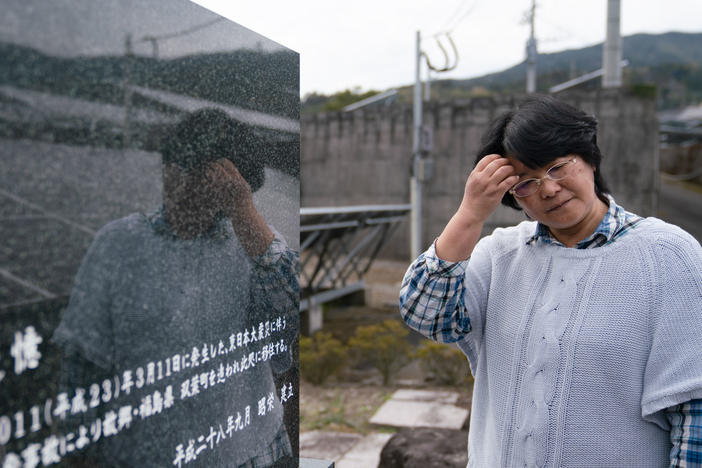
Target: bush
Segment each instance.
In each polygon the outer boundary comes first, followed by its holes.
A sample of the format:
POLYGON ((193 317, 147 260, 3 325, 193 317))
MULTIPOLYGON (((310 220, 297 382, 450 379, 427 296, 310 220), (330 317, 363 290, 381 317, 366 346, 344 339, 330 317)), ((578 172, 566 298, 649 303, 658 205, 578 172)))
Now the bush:
POLYGON ((440 383, 446 385, 457 385, 466 382, 472 382, 472 377, 468 362, 464 353, 454 346, 431 341, 427 341, 417 350, 416 355, 420 360, 422 367, 429 376, 434 378, 440 383))
POLYGON ((319 331, 311 337, 300 337, 300 372, 303 378, 309 382, 318 385, 322 384, 328 377, 337 373, 346 364, 348 351, 346 347, 330 333, 319 331))
POLYGON ((348 345, 360 360, 368 362, 379 371, 383 377, 383 385, 387 385, 392 374, 398 370, 409 361, 410 354, 410 346, 406 339, 408 332, 407 328, 397 320, 386 320, 382 324, 363 326, 358 327, 354 335, 349 340, 348 345))

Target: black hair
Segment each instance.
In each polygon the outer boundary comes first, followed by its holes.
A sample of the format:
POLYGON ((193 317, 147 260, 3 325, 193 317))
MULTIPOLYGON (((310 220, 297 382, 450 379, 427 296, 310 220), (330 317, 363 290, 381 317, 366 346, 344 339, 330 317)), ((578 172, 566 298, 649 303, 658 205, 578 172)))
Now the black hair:
POLYGON ((188 114, 167 133, 160 148, 164 164, 176 164, 187 171, 199 169, 209 163, 221 158, 230 159, 254 192, 262 186, 265 178, 264 165, 260 156, 260 148, 264 143, 252 130, 249 125, 232 119, 222 110, 214 108, 203 108, 188 114))
MULTIPOLYGON (((592 116, 566 103, 549 96, 536 96, 526 100, 515 109, 502 114, 492 121, 488 129, 483 136, 475 162, 490 154, 498 154, 515 158, 531 169, 536 169, 545 167, 558 158, 571 154, 576 154, 595 169, 594 178, 595 192, 600 199, 607 201, 605 194, 609 192, 600 170, 602 155, 597 144, 597 120, 592 116)), ((502 200, 502 204, 518 210, 522 210, 512 195, 507 191, 502 200)))

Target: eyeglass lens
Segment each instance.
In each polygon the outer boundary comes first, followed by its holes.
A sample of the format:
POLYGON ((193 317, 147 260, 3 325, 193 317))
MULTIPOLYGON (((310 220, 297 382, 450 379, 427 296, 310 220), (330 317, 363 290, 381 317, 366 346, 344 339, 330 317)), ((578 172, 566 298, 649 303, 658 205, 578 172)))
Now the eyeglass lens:
MULTIPOLYGON (((529 179, 517 184, 513 189, 513 194, 519 197, 523 197, 528 196, 537 191, 543 179, 529 179)), ((560 180, 568 176, 568 167, 576 160, 574 159, 554 165, 548 170, 544 178, 548 178, 552 180, 560 180)))

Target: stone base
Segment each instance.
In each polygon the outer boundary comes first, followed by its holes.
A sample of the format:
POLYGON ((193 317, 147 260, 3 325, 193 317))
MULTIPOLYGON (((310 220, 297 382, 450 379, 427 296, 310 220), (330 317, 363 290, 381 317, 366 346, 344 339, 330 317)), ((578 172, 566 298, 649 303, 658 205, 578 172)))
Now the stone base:
POLYGON ((441 392, 422 390, 401 390, 395 392, 392 397, 381 406, 370 420, 372 424, 395 427, 425 427, 454 429, 459 430, 464 428, 469 416, 469 410, 453 405, 458 399, 458 394, 454 392, 441 392))

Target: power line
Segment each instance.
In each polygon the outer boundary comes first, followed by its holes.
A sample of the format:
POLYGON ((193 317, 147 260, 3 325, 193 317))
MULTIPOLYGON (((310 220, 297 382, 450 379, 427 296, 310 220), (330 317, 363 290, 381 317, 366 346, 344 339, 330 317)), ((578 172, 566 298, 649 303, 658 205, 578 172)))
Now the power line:
POLYGON ((472 13, 475 8, 477 4, 477 0, 475 0, 469 4, 468 4, 468 0, 464 0, 448 19, 445 23, 443 28, 439 32, 434 35, 434 37, 453 32, 460 24, 460 23, 472 13), (465 8, 467 4, 469 8, 465 9, 465 8))
POLYGON ((461 13, 461 12, 465 6, 468 2, 468 0, 462 0, 457 7, 447 19, 444 24, 441 30, 444 31, 448 30, 451 23, 455 21, 455 20, 461 13))
POLYGON ((169 39, 185 35, 190 34, 199 30, 204 29, 211 26, 216 23, 224 20, 225 19, 220 17, 209 21, 178 32, 165 34, 157 36, 144 36, 140 41, 145 41, 158 40, 169 39))
POLYGON ((584 43, 588 42, 583 37, 573 33, 572 29, 569 29, 560 25, 553 21, 547 16, 543 14, 543 8, 540 14, 540 21, 544 22, 558 30, 566 36, 566 40, 570 39, 574 39, 584 43))
POLYGON ((461 22, 471 14, 477 5, 477 0, 470 5, 470 6, 467 11, 465 11, 463 15, 458 18, 458 20, 456 20, 451 28, 449 28, 447 32, 452 32, 459 26, 461 22))
POLYGON ((220 17, 177 32, 164 34, 156 36, 152 35, 143 36, 138 42, 151 42, 153 57, 157 59, 159 50, 158 45, 158 40, 166 40, 190 34, 209 27, 225 19, 220 17))

